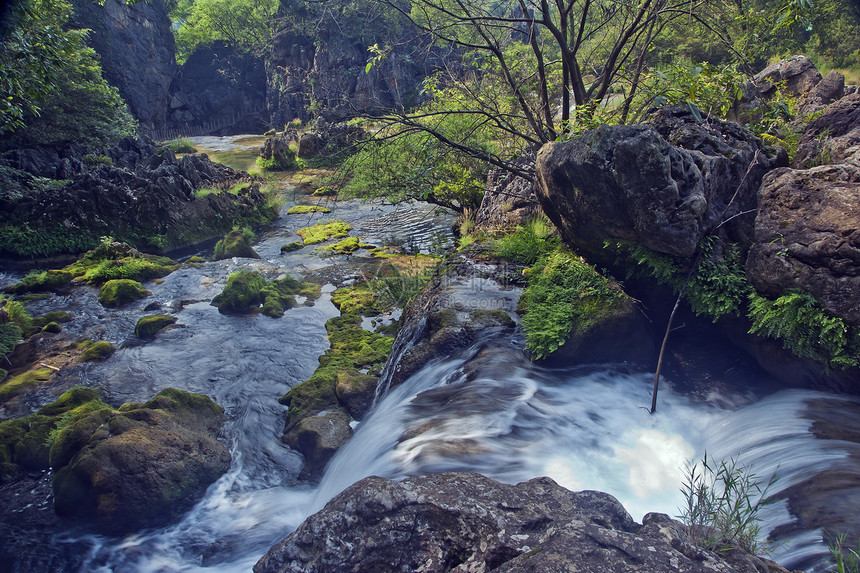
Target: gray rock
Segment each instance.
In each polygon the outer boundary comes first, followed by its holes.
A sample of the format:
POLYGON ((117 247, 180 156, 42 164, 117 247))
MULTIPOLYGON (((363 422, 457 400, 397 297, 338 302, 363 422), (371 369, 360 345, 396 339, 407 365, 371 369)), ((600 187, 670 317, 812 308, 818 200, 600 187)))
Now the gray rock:
MULTIPOLYGON (((533 182, 503 170, 497 169, 491 171, 488 175, 485 192, 480 207, 475 216, 475 222, 479 227, 491 229, 511 228, 522 224, 542 212, 540 204, 535 196, 533 182)), ((534 170, 534 156, 520 160, 520 165, 529 170, 534 170)))
POLYGON ((754 76, 753 81, 756 87, 763 96, 768 97, 776 91, 778 84, 783 83, 788 92, 796 95, 803 96, 807 94, 822 80, 822 76, 810 59, 802 55, 796 55, 784 60, 770 65, 754 76))
POLYGON ((284 435, 284 441, 292 448, 302 453, 305 458, 305 463, 300 476, 304 479, 320 479, 327 463, 340 447, 352 437, 352 430, 350 426, 351 418, 344 411, 336 410, 306 417, 300 420, 296 426, 284 435))
POLYGON ((828 107, 824 114, 810 122, 799 141, 797 153, 794 162, 795 167, 810 167, 823 164, 844 162, 852 160, 860 164, 860 93, 854 93, 845 96, 828 107))
POLYGON ((690 258, 703 237, 724 220, 732 220, 724 229, 736 241, 747 243, 751 240, 757 188, 764 173, 786 161, 785 155, 774 152, 770 156, 759 139, 738 125, 710 118, 700 125, 687 109, 662 108, 652 119, 652 126, 600 126, 569 142, 547 144, 538 152, 536 193, 545 212, 561 231, 565 240, 592 262, 609 266, 613 263, 604 252, 604 242, 618 240, 635 242, 655 251, 690 258))
POLYGON ((760 560, 738 561, 731 565, 713 554, 686 543, 682 527, 665 516, 651 514, 644 527, 634 522, 621 504, 610 495, 594 491, 570 492, 548 478, 539 478, 511 486, 474 473, 445 473, 407 478, 400 482, 374 477, 366 478, 346 489, 274 547, 254 566, 254 573, 328 573, 354 571, 425 572, 561 572, 618 573, 627 572, 744 573, 785 571, 774 564, 760 560))
POLYGON ((759 212, 756 218, 755 242, 749 253, 746 270, 749 280, 760 293, 774 299, 793 289, 802 289, 812 294, 826 310, 854 324, 860 324, 860 165, 851 162, 839 165, 826 165, 806 170, 780 169, 766 176, 759 192, 759 212))

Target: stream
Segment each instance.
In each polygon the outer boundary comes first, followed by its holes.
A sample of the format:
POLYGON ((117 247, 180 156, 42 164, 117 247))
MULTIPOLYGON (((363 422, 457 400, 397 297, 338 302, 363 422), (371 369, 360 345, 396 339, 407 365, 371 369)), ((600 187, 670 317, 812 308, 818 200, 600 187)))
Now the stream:
MULTIPOLYGON (((302 457, 280 441, 286 409, 276 399, 312 374, 327 346, 324 323, 339 313, 330 301, 331 283, 312 306, 297 306, 280 318, 224 316, 208 302, 222 290, 229 272, 252 267, 271 277, 335 274, 346 285, 356 272, 355 257, 328 257, 310 247, 282 256, 280 246, 298 239, 294 230, 323 220, 340 219, 353 225, 352 235, 374 244, 402 244, 411 250, 427 252, 449 242, 451 218, 423 204, 387 206, 349 201, 328 204, 332 214, 285 215, 295 199, 287 202, 280 219, 259 233, 254 247, 261 260, 238 259, 183 266, 159 284, 146 283, 153 295, 119 310, 105 310, 97 301, 96 289, 83 287, 30 305, 32 315, 58 310, 72 311, 76 320, 65 325, 70 335, 101 337, 119 348, 107 361, 74 366, 65 375, 70 383, 103 387, 108 402, 144 401, 166 386, 207 394, 226 409, 228 421, 221 436, 233 454, 231 468, 178 524, 117 539, 76 532, 58 534, 56 543, 74 548, 82 563, 80 572, 247 572, 267 550, 347 486, 368 475, 397 477, 443 471, 476 471, 511 484, 545 474, 571 490, 598 489, 615 495, 637 521, 652 510, 676 516, 684 500, 680 491, 690 460, 736 458, 766 481, 772 474, 777 478, 768 493, 778 493, 814 475, 834 468, 860 475, 855 443, 815 438, 809 405, 826 399, 830 411, 860 425, 860 400, 807 390, 759 391, 755 380, 736 379, 735 390, 694 397, 673 390, 671 379, 661 387, 658 413, 647 413, 653 374, 611 364, 547 370, 527 360, 518 336, 486 340, 461 354, 431 363, 380 399, 356 429, 354 437, 333 458, 318 486, 297 481, 302 457), (163 332, 151 342, 141 343, 132 335, 135 322, 155 300, 160 311, 177 315, 179 327, 163 332)), ((790 530, 794 519, 783 499, 763 509, 763 532, 783 531, 772 557, 787 567, 819 572, 828 551, 819 529, 790 530)))

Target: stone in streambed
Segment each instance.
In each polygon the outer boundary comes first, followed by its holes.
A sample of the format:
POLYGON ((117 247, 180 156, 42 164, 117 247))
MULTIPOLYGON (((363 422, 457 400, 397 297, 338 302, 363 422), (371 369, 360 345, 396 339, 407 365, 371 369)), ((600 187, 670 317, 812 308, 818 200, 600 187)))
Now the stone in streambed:
POLYGON ((302 470, 301 477, 312 479, 319 479, 322 475, 326 465, 336 451, 352 437, 351 420, 350 416, 341 410, 335 410, 318 414, 301 419, 293 429, 284 435, 284 441, 292 448, 301 452, 305 458, 305 464, 302 470))
POLYGON ((98 299, 101 304, 106 307, 118 307, 123 306, 133 301, 149 296, 151 293, 135 280, 125 279, 108 280, 100 289, 98 299))
POLYGON ((176 317, 165 315, 151 315, 142 317, 139 319, 135 327, 135 335, 141 338, 153 338, 161 330, 173 324, 177 321, 176 317))

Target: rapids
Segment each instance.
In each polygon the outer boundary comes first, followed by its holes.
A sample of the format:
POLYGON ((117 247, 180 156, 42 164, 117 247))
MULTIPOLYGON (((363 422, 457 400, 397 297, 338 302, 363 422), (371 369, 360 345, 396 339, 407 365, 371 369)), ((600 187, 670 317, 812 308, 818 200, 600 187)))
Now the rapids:
MULTIPOLYGON (((100 307, 94 289, 83 288, 31 304, 33 315, 59 309, 74 312, 77 320, 67 325, 71 334, 109 339, 120 349, 107 361, 76 366, 65 374, 67 383, 102 387, 111 403, 147 399, 166 386, 207 394, 226 409, 228 420, 222 439, 231 446, 232 466, 178 524, 116 540, 75 531, 58 533, 54 541, 78 554, 76 570, 106 572, 247 572, 267 550, 347 486, 368 475, 398 477, 439 471, 475 471, 511 483, 546 474, 570 489, 598 489, 615 495, 638 521, 651 510, 677 515, 683 500, 680 490, 689 463, 707 453, 710 459, 737 458, 765 480, 775 474, 771 495, 838 465, 860 475, 847 441, 816 439, 808 405, 826 399, 849 419, 858 420, 859 400, 811 391, 758 389, 755 380, 737 379, 735 389, 700 397, 673 390, 671 379, 662 386, 657 414, 647 413, 653 374, 611 363, 563 369, 545 369, 527 360, 518 337, 487 340, 461 354, 430 363, 404 383, 381 395, 352 438, 332 459, 319 486, 297 482, 302 459, 280 441, 286 409, 276 399, 312 373, 327 345, 324 323, 338 313, 330 300, 331 284, 315 304, 289 310, 283 318, 223 316, 207 302, 222 290, 229 272, 251 266, 273 277, 283 274, 333 273, 348 282, 352 267, 343 257, 329 258, 310 248, 281 256, 280 246, 298 239, 293 230, 324 219, 342 219, 353 225, 355 234, 372 243, 401 243, 424 252, 450 241, 450 217, 437 215, 427 206, 398 207, 339 202, 331 215, 285 215, 259 235, 255 247, 262 260, 228 260, 183 267, 158 284, 147 284, 153 295, 117 311, 100 307), (176 314, 180 327, 168 330, 149 343, 139 343, 132 334, 135 321, 156 300, 162 311, 176 314)), ((820 530, 796 528, 785 500, 764 508, 764 533, 781 528, 774 558, 787 566, 819 571, 826 549, 820 530)))

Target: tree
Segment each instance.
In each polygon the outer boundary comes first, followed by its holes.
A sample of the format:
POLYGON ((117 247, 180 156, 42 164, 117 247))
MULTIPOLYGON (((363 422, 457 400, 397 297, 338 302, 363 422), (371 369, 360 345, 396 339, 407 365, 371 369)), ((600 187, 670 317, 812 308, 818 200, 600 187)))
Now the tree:
POLYGON ((65 30, 71 9, 66 0, 18 0, 9 7, 9 15, 2 30, 3 42, 0 51, 0 133, 8 132, 4 138, 4 147, 29 144, 78 143, 95 147, 113 143, 136 130, 136 124, 116 89, 104 80, 96 53, 85 44, 87 30, 65 30))

